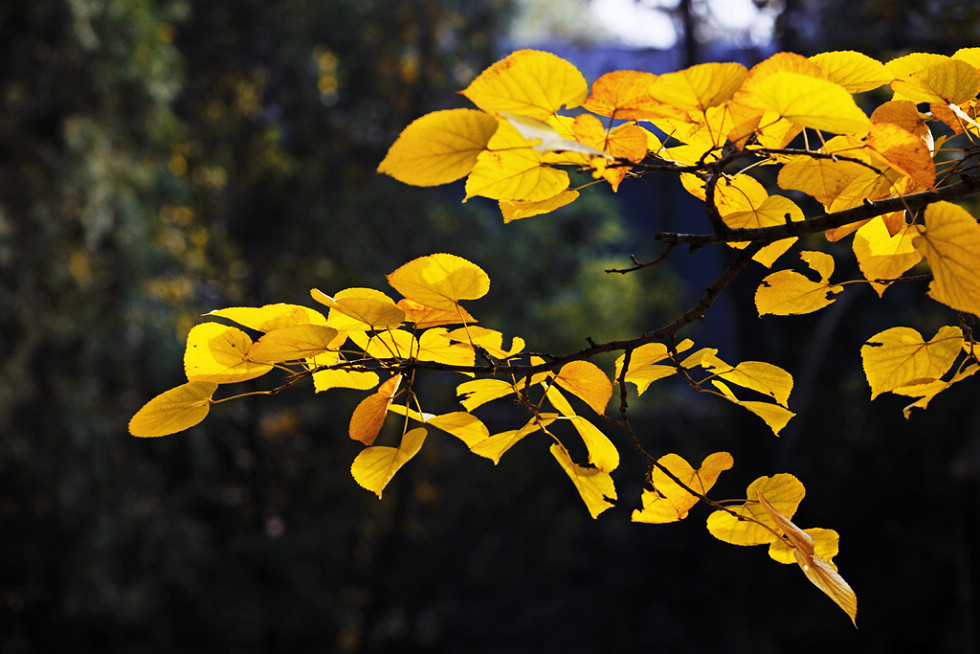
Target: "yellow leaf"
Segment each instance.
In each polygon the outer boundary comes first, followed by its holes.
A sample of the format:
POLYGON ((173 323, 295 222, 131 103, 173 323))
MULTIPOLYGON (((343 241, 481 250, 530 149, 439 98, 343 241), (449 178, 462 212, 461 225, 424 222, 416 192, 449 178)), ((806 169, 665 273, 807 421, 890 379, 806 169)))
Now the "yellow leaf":
POLYGON ((712 488, 722 472, 731 468, 734 461, 728 452, 717 452, 705 457, 699 470, 694 470, 686 460, 675 454, 669 454, 658 459, 652 478, 654 490, 644 490, 642 496, 642 510, 634 510, 631 517, 632 521, 658 524, 678 521, 685 518, 690 510, 699 500, 668 476, 661 468, 666 468, 671 474, 693 490, 704 495, 712 488))
POLYGON ((516 430, 510 430, 493 435, 479 441, 470 446, 470 450, 475 454, 492 460, 496 466, 502 455, 526 436, 540 430, 553 422, 557 415, 553 413, 544 413, 532 418, 523 428, 516 430))
POLYGON ((706 63, 696 65, 680 71, 660 75, 650 84, 648 92, 653 99, 668 106, 677 108, 685 112, 704 112, 709 108, 719 105, 729 100, 745 79, 748 73, 747 69, 739 63, 706 63))
POLYGON ((470 448, 489 437, 489 430, 483 422, 468 412, 453 412, 428 418, 425 423, 444 431, 460 439, 470 448))
POLYGON ((762 493, 773 508, 788 519, 794 515, 805 494, 805 487, 795 476, 785 473, 781 473, 770 477, 760 477, 751 483, 746 492, 747 501, 743 504, 730 507, 731 512, 720 510, 715 511, 707 518, 707 528, 714 537, 731 544, 748 546, 773 543, 781 539, 776 534, 778 527, 770 515, 757 499, 757 492, 762 493))
POLYGON ((980 223, 963 208, 948 202, 938 202, 925 209, 925 228, 919 227, 920 235, 913 239, 913 245, 926 259, 933 273, 934 278, 929 287, 929 294, 932 298, 957 310, 980 316, 980 277, 977 273, 980 268, 980 223))
POLYGON ((760 317, 767 314, 778 315, 801 315, 822 309, 835 301, 831 296, 842 291, 843 287, 839 285, 831 285, 829 279, 834 267, 833 258, 822 252, 802 252, 801 256, 820 276, 820 281, 816 282, 797 272, 786 270, 776 271, 763 279, 755 294, 755 303, 760 317))
POLYGON ((897 234, 891 235, 885 222, 880 216, 863 225, 856 233, 853 243, 853 250, 861 271, 880 297, 892 281, 879 282, 878 280, 896 280, 922 260, 922 256, 913 246, 913 234, 918 234, 913 225, 904 225, 897 234))
POLYGON ((318 289, 311 289, 311 298, 331 308, 327 321, 327 325, 341 331, 354 330, 396 328, 405 318, 405 313, 392 299, 382 292, 368 288, 347 288, 330 297, 318 289))
POLYGON ((973 65, 961 60, 945 58, 908 74, 898 75, 891 85, 897 96, 918 103, 961 104, 976 97, 980 89, 980 72, 973 65))
POLYGON ((613 506, 617 497, 614 483, 610 475, 595 468, 587 468, 574 463, 565 448, 560 443, 553 443, 550 450, 552 454, 572 481, 586 505, 592 517, 597 518, 599 514, 613 506))
POLYGON ((402 132, 378 167, 378 172, 387 174, 404 183, 417 186, 432 186, 446 184, 462 178, 469 174, 477 160, 477 156, 482 152, 498 127, 498 122, 494 115, 471 109, 452 109, 429 113, 410 123, 402 132))
MULTIPOLYGON (((626 381, 634 383, 637 388, 637 395, 643 394, 651 382, 676 374, 677 370, 673 365, 655 365, 669 357, 670 353, 666 345, 659 343, 649 343, 634 349, 631 355, 629 369, 625 377, 626 381)), ((621 355, 615 362, 615 379, 619 380, 625 355, 621 355)), ((693 346, 692 340, 686 339, 677 345, 676 352, 681 353, 693 346)))
POLYGON ((381 430, 389 407, 400 385, 401 375, 395 375, 382 384, 377 392, 364 398, 354 410, 349 425, 349 435, 352 440, 356 440, 368 446, 372 445, 381 430))
POLYGON ((490 141, 487 149, 478 156, 477 162, 466 181, 466 196, 464 201, 476 196, 482 196, 497 200, 536 202, 550 199, 567 189, 569 185, 568 172, 547 165, 545 155, 535 150, 525 138, 510 123, 503 123, 490 141))
POLYGON ((138 437, 160 437, 185 430, 201 422, 208 415, 212 396, 218 387, 217 383, 206 381, 192 381, 164 392, 147 402, 131 419, 128 427, 131 435, 138 437))
POLYGON ((778 530, 782 532, 793 546, 792 555, 808 579, 850 616, 856 627, 856 594, 837 572, 836 566, 823 559, 821 555, 815 552, 815 541, 811 535, 798 527, 771 505, 761 491, 757 489, 756 493, 759 502, 776 524, 778 530))
POLYGON ((253 379, 266 373, 272 369, 272 365, 246 360, 246 355, 253 343, 250 337, 241 330, 216 323, 203 323, 192 328, 188 335, 184 358, 185 373, 190 381, 207 381, 219 383, 232 383, 253 379))
POLYGON ((229 319, 245 327, 259 331, 265 332, 282 327, 298 324, 313 324, 322 325, 326 323, 325 317, 317 311, 299 305, 287 304, 271 304, 260 307, 233 307, 212 311, 204 315, 229 319))
POLYGON ((319 393, 334 388, 346 388, 360 390, 368 390, 373 388, 380 382, 376 373, 369 371, 358 371, 339 369, 320 370, 312 374, 315 392, 319 393))
POLYGON ((400 468, 417 454, 423 444, 427 431, 423 428, 416 428, 405 433, 398 447, 376 446, 368 447, 358 454, 351 467, 351 473, 357 483, 364 488, 377 494, 380 499, 384 489, 400 468))
POLYGON ((351 340, 369 356, 378 359, 411 359, 418 355, 418 342, 409 331, 401 329, 394 329, 376 333, 370 336, 365 331, 353 331, 348 334, 351 340))
POLYGON ((479 267, 463 258, 448 254, 440 253, 418 258, 405 264, 387 276, 388 283, 405 297, 436 309, 449 310, 455 309, 459 301, 477 299, 484 296, 489 291, 490 281, 488 275, 479 267))
POLYGON ((969 48, 962 48, 958 50, 952 55, 952 59, 961 60, 970 64, 975 68, 980 69, 980 47, 973 47, 969 48))
POLYGON ((612 385, 608 377, 596 365, 586 361, 574 361, 562 366, 554 380, 558 385, 584 401, 599 415, 603 415, 612 394, 612 385))
POLYGON ((520 352, 524 346, 524 340, 518 337, 512 338, 510 349, 503 349, 503 334, 498 331, 480 327, 469 326, 448 332, 448 337, 455 341, 481 347, 486 350, 488 354, 497 359, 506 359, 520 352))
POLYGON ((471 324, 478 322, 462 306, 457 305, 452 309, 437 309, 423 305, 413 300, 404 298, 398 301, 396 305, 405 313, 407 322, 414 323, 417 329, 427 329, 431 327, 464 323, 471 324))
POLYGON ((786 407, 793 385, 793 379, 791 374, 779 367, 769 363, 756 361, 740 362, 736 367, 732 368, 726 364, 723 368, 711 368, 712 372, 726 381, 758 392, 771 397, 779 404, 786 407))
POLYGON ((752 92, 759 103, 783 117, 800 126, 842 134, 866 134, 871 127, 870 120, 855 103, 850 93, 837 83, 797 73, 781 71, 773 74, 753 85, 752 92))
POLYGON ((563 106, 570 108, 578 107, 585 99, 589 90, 584 77, 572 64, 550 53, 531 50, 518 50, 485 70, 461 93, 479 108, 490 114, 509 112, 542 119, 557 112, 563 106))
POLYGON ((589 456, 588 462, 596 468, 604 472, 611 472, 619 466, 620 458, 618 451, 610 439, 591 422, 580 416, 571 416, 570 421, 585 443, 589 456))
POLYGON ((584 103, 583 107, 594 114, 625 120, 649 120, 666 117, 685 118, 684 112, 664 105, 652 99, 648 91, 653 82, 657 79, 657 75, 651 73, 628 70, 621 70, 603 74, 592 84, 590 97, 584 103))
POLYGON ((871 149, 879 154, 890 165, 904 173, 923 186, 935 191, 936 167, 931 153, 921 138, 894 124, 888 123, 875 123, 868 136, 868 144, 871 149))
MULTIPOLYGON (((835 530, 822 528, 808 528, 803 531, 812 539, 814 554, 818 555, 832 565, 832 558, 838 554, 839 548, 839 534, 835 530)), ((779 540, 770 544, 768 551, 769 556, 776 561, 785 564, 793 564, 797 562, 793 552, 793 548, 785 541, 779 540)))
POLYGON ((475 353, 473 348, 467 344, 453 343, 444 327, 426 329, 420 336, 417 358, 422 361, 432 361, 450 365, 473 366, 475 362, 475 353))
POLYGON ((963 340, 963 334, 959 327, 945 326, 940 328, 934 337, 927 343, 916 330, 906 327, 895 327, 881 332, 869 339, 861 349, 861 355, 866 376, 871 389, 872 400, 882 393, 907 386, 932 382, 942 377, 953 364, 959 353, 963 340))
POLYGON ((548 213, 574 202, 580 195, 578 191, 567 189, 560 193, 544 200, 527 202, 516 200, 499 200, 499 206, 505 223, 537 215, 548 213))
POLYGON ((980 368, 977 364, 971 363, 955 374, 949 381, 939 380, 923 384, 914 385, 895 389, 891 392, 900 395, 919 398, 917 400, 903 409, 904 418, 908 419, 913 408, 925 409, 929 403, 934 397, 954 384, 976 373, 980 368))
POLYGON ((823 70, 829 80, 840 85, 852 94, 872 90, 892 81, 894 77, 889 71, 884 64, 864 54, 852 51, 837 51, 818 54, 809 58, 823 70))
POLYGON ((499 114, 526 139, 532 143, 532 148, 541 153, 577 153, 589 156, 608 158, 608 154, 582 141, 565 138, 556 128, 544 121, 508 112, 503 112, 499 114))
POLYGON ((337 330, 323 325, 292 325, 267 332, 247 350, 246 357, 251 361, 265 363, 275 363, 289 361, 296 361, 335 349, 334 341, 338 335, 337 330))
POLYGON ((873 171, 856 162, 843 160, 814 159, 805 155, 791 160, 782 167, 778 176, 778 185, 785 190, 798 190, 808 194, 825 206, 830 206, 854 180, 873 171))
POLYGON ((788 422, 795 414, 779 404, 755 401, 739 400, 725 383, 714 379, 710 382, 720 391, 725 398, 757 415, 766 423, 777 437, 788 422))
POLYGON ((479 379, 461 383, 456 389, 458 395, 463 398, 460 402, 467 411, 471 411, 488 402, 518 392, 510 382, 497 379, 479 379))

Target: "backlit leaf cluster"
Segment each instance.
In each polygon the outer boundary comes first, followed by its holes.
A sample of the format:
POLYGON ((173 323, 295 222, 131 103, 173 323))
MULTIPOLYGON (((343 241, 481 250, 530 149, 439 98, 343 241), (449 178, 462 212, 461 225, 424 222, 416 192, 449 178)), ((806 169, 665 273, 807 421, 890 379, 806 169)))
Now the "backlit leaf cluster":
POLYGON ((706 504, 708 533, 735 545, 768 545, 773 560, 798 564, 807 578, 855 620, 857 596, 837 571, 838 533, 826 528, 799 529, 792 521, 805 492, 803 483, 787 472, 755 478, 742 499, 718 501, 709 496, 722 473, 735 467, 731 453, 713 452, 696 469, 677 453, 651 454, 658 446, 630 422, 630 407, 655 386, 677 382, 755 415, 760 431, 778 436, 792 418, 793 374, 774 364, 755 360, 728 364, 712 346, 698 348, 680 332, 703 317, 733 278, 756 275, 754 301, 759 317, 805 315, 828 308, 853 284, 868 284, 880 298, 896 283, 917 284, 950 318, 929 340, 913 327, 895 326, 868 337, 859 354, 872 399, 887 393, 910 398, 905 417, 980 368, 972 327, 980 312, 980 223, 958 200, 980 192, 976 171, 980 147, 980 47, 945 55, 914 53, 884 63, 855 52, 829 52, 810 57, 781 52, 749 68, 737 63, 708 63, 661 75, 633 70, 613 71, 589 83, 572 64, 548 52, 519 50, 483 71, 461 93, 473 106, 430 112, 406 126, 377 169, 409 185, 434 186, 463 180, 463 202, 482 196, 496 202, 505 223, 548 213, 575 202, 591 186, 608 184, 614 192, 634 178, 654 174, 674 176, 705 208, 679 231, 654 236, 664 251, 647 263, 634 258, 616 273, 640 274, 673 254, 677 247, 723 246, 730 264, 685 313, 630 340, 589 344, 573 354, 527 352, 525 339, 479 324, 469 307, 490 290, 490 276, 476 264, 444 252, 414 259, 387 276, 390 289, 354 288, 311 292, 318 309, 283 304, 215 310, 188 334, 184 363, 188 382, 149 401, 133 418, 129 430, 138 437, 161 436, 184 430, 205 419, 212 404, 251 394, 274 394, 309 378, 317 393, 343 388, 363 392, 346 429, 360 445, 350 470, 356 482, 380 497, 398 473, 432 439, 448 437, 495 464, 525 439, 547 439, 551 456, 568 477, 593 519, 621 501, 614 476, 626 452, 639 455, 648 467, 642 492, 631 499, 634 522, 661 524, 681 521, 706 504), (433 406, 417 392, 421 375, 454 375, 458 407, 433 406), (494 434, 480 416, 505 403, 523 408, 524 419, 494 434), (226 387, 277 373, 279 381, 267 389, 225 392, 226 387), (601 363, 606 352, 619 356, 611 366, 601 363), (839 271, 854 269, 861 274, 845 279, 839 271))

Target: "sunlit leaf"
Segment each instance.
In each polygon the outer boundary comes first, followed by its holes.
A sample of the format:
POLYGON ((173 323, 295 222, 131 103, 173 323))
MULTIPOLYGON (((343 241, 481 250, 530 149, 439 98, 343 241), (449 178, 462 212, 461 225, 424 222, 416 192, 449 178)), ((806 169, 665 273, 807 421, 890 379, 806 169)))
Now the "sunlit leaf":
POLYGON ((582 106, 591 112, 603 116, 626 120, 648 120, 672 116, 682 118, 684 112, 677 109, 665 106, 651 98, 647 91, 658 76, 652 73, 629 70, 621 70, 603 74, 592 84, 591 94, 582 106))
POLYGON ((551 53, 532 50, 518 50, 485 70, 461 93, 478 107, 490 114, 509 112, 541 119, 555 113, 563 106, 570 108, 578 107, 585 99, 589 90, 584 77, 572 64, 551 53))
POLYGON ((920 333, 910 327, 894 327, 878 333, 869 339, 861 349, 861 355, 866 376, 871 389, 872 400, 882 393, 907 386, 932 382, 940 378, 950 369, 959 353, 963 340, 963 334, 958 326, 943 326, 929 342, 925 342, 920 333))
POLYGON ((479 322, 460 305, 456 305, 453 309, 436 309, 407 298, 403 298, 395 304, 405 313, 405 320, 415 324, 417 329, 427 329, 432 327, 459 324, 463 323, 470 324, 479 322))
POLYGON ((428 113, 409 124, 391 147, 378 168, 378 172, 387 174, 404 183, 417 186, 432 186, 450 183, 468 175, 477 161, 477 157, 485 148, 498 127, 498 122, 494 115, 471 109, 452 109, 428 113))
POLYGON ((528 421, 522 428, 515 430, 508 430, 488 437, 478 441, 470 446, 470 450, 475 454, 492 460, 496 466, 502 455, 527 436, 540 430, 548 425, 557 418, 557 414, 551 413, 542 413, 528 421))
POLYGON ((945 58, 908 74, 898 75, 891 85, 897 96, 918 103, 960 104, 976 97, 980 89, 980 73, 975 66, 961 60, 945 58))
POLYGON ((612 385, 608 377, 596 365, 586 361, 574 361, 562 366, 554 380, 558 385, 584 401, 599 415, 603 414, 612 394, 612 385))
POLYGON ((870 120, 855 103, 850 93, 837 83, 792 72, 778 72, 763 79, 752 87, 752 93, 762 105, 794 123, 801 126, 841 134, 865 134, 871 127, 870 120))
POLYGON ((692 507, 698 502, 699 498, 691 494, 664 472, 663 468, 667 469, 671 474, 697 493, 704 495, 712 488, 722 472, 731 468, 734 460, 728 452, 717 452, 707 456, 702 463, 700 468, 696 470, 683 458, 675 454, 668 454, 658 459, 657 464, 652 473, 653 490, 644 490, 642 496, 642 509, 633 511, 631 519, 635 522, 656 523, 656 524, 674 522, 685 518, 692 507))
POLYGON ((185 372, 189 381, 207 381, 219 383, 233 383, 255 378, 264 374, 272 369, 272 365, 245 359, 249 350, 253 345, 252 339, 244 332, 236 328, 214 323, 204 323, 195 326, 189 331, 184 357, 185 372))
POLYGON ((463 258, 449 254, 439 253, 415 259, 405 264, 387 276, 388 283, 404 296, 427 306, 444 310, 454 310, 459 301, 477 299, 484 296, 488 292, 490 284, 489 276, 479 267, 463 258))
POLYGON ((780 404, 775 404, 766 402, 738 399, 728 386, 715 378, 710 382, 730 401, 750 411, 762 419, 778 438, 780 432, 795 414, 780 404))
POLYGON ((940 393, 956 383, 976 373, 980 368, 977 364, 971 363, 955 373, 950 380, 940 380, 893 389, 891 392, 900 395, 918 398, 916 401, 903 408, 903 416, 908 419, 913 408, 925 409, 931 401, 940 393))
POLYGON ((374 388, 380 382, 377 374, 370 371, 359 371, 339 369, 320 370, 312 374, 315 392, 322 392, 334 388, 344 388, 360 390, 368 390, 374 388))
POLYGON ((377 392, 364 398, 354 410, 349 425, 349 435, 352 440, 357 440, 368 446, 372 445, 381 430, 389 407, 400 385, 402 375, 395 375, 383 383, 379 388, 377 392))
POLYGON ((248 349, 246 356, 250 361, 269 363, 296 361, 322 353, 336 347, 333 343, 338 335, 337 330, 323 325, 292 325, 273 330, 265 334, 248 349))
POLYGON ((460 402, 467 411, 471 411, 490 401, 516 393, 517 389, 509 382, 498 379, 476 379, 459 384, 456 389, 458 395, 463 398, 460 402))
POLYGON ((814 281, 799 273, 788 270, 781 270, 769 275, 763 279, 755 294, 755 302, 759 315, 797 315, 809 313, 824 308, 836 300, 831 296, 841 292, 844 288, 839 285, 832 285, 829 280, 834 268, 833 258, 822 252, 802 252, 801 256, 820 276, 820 281, 814 281))
POLYGON ((548 165, 545 160, 545 155, 535 150, 523 135, 508 123, 503 123, 489 143, 488 149, 480 154, 476 163, 466 182, 466 199, 481 196, 497 200, 528 202, 537 202, 550 199, 566 190, 569 185, 568 172, 548 165))
MULTIPOLYGON (((832 529, 820 528, 809 528, 803 530, 812 540, 814 553, 820 556, 826 561, 832 565, 831 560, 839 553, 839 533, 832 529)), ((793 564, 797 562, 793 552, 794 548, 785 541, 780 540, 772 542, 768 549, 769 556, 776 561, 785 564, 793 564)))
POLYGON ((730 511, 715 510, 707 519, 707 530, 718 539, 731 544, 748 546, 773 543, 779 540, 777 524, 757 499, 757 492, 762 493, 771 506, 787 519, 792 518, 805 494, 805 489, 802 483, 791 474, 781 473, 770 477, 764 476, 757 479, 750 484, 746 492, 747 501, 743 504, 730 507, 730 511))
POLYGON ((680 109, 686 112, 703 112, 710 108, 728 101, 746 78, 748 71, 744 66, 738 63, 705 63, 692 66, 680 71, 668 73, 659 76, 650 84, 648 92, 652 98, 666 105, 680 109))
POLYGON ((560 193, 544 200, 527 202, 512 200, 500 200, 499 205, 505 224, 520 219, 548 213, 574 202, 580 195, 578 191, 567 189, 560 193))
POLYGON ((351 473, 357 483, 364 488, 377 494, 380 499, 384 489, 398 471, 402 467, 418 453, 426 437, 426 428, 416 428, 405 433, 398 447, 378 446, 369 447, 360 452, 355 459, 351 467, 351 473))
POLYGON ((853 51, 824 52, 813 56, 809 59, 819 65, 826 74, 829 80, 843 86, 849 93, 857 93, 872 90, 890 82, 895 78, 884 64, 866 55, 853 51))
POLYGON ((510 349, 505 349, 503 345, 504 335, 498 331, 480 327, 469 326, 448 332, 448 337, 455 341, 468 344, 482 348, 491 356, 499 360, 506 359, 522 351, 525 344, 524 340, 519 337, 514 337, 511 341, 510 349))
POLYGON ((934 299, 955 309, 980 316, 980 226, 976 219, 960 206, 947 202, 938 202, 925 209, 925 226, 920 228, 920 236, 913 238, 913 245, 926 259, 933 273, 934 278, 929 287, 929 295, 934 299))
POLYGON ((264 332, 291 325, 300 324, 313 324, 322 325, 326 323, 325 317, 317 311, 300 305, 286 304, 272 304, 259 307, 235 307, 222 309, 209 312, 206 316, 219 317, 225 318, 245 327, 264 332))
POLYGON ((918 233, 913 225, 903 226, 898 233, 891 235, 883 218, 879 217, 868 222, 856 232, 853 243, 853 250, 861 271, 880 297, 889 285, 914 266, 923 258, 913 245, 913 236, 918 233))
POLYGON ((617 497, 614 483, 610 475, 595 468, 589 468, 581 466, 573 462, 566 449, 560 443, 553 443, 550 449, 552 454, 572 481, 586 505, 592 517, 597 518, 599 514, 613 506, 617 497))
POLYGON ((889 123, 875 123, 868 136, 868 145, 891 165, 904 173, 923 186, 934 190, 936 170, 932 155, 922 139, 899 126, 889 123))
POLYGON ((453 342, 445 328, 439 327, 426 330, 419 336, 417 358, 422 361, 432 361, 448 365, 465 366, 473 366, 475 362, 475 351, 470 345, 453 342))
MULTIPOLYGON (((644 394, 651 382, 676 374, 677 370, 673 365, 656 365, 661 361, 665 360, 671 355, 666 345, 659 343, 649 343, 632 350, 629 369, 624 380, 636 384, 638 395, 644 394)), ((680 353, 690 349, 693 345, 692 340, 686 339, 676 346, 676 352, 680 353)), ((615 380, 620 378, 625 355, 621 355, 615 362, 615 380)))
POLYGON ((452 412, 432 417, 426 420, 426 424, 447 432, 463 441, 470 448, 489 437, 489 430, 483 422, 468 412, 452 412))
POLYGON ((158 437, 180 432, 201 422, 208 414, 212 397, 218 386, 216 382, 202 381, 192 381, 158 395, 145 404, 131 419, 128 426, 130 434, 137 437, 158 437))
POLYGON ((533 142, 532 148, 540 153, 555 152, 573 152, 591 156, 608 158, 610 156, 602 150, 582 142, 565 138, 553 127, 544 121, 503 111, 500 115, 506 120, 526 139, 533 142))
POLYGON ((326 325, 339 330, 387 329, 397 327, 405 318, 405 313, 392 299, 382 292, 368 288, 350 288, 337 292, 332 298, 318 289, 311 289, 311 298, 331 308, 326 325))

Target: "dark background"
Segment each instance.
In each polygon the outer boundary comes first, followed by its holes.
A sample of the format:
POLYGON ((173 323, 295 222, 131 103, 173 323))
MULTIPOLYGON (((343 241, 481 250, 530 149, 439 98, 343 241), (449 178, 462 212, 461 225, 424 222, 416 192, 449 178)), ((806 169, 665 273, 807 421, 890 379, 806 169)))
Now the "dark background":
MULTIPOLYGON (((736 497, 755 476, 790 470, 809 489, 796 522, 841 532, 840 570, 859 595, 858 629, 793 566, 776 565, 761 548, 736 548, 709 537, 700 507, 682 524, 656 527, 628 522, 639 498, 642 464, 620 439, 619 505, 593 521, 541 439, 527 439, 495 467, 450 438, 431 440, 379 500, 353 483, 347 469, 361 446, 348 440, 345 427, 359 394, 342 390, 320 398, 305 388, 273 398, 222 405, 200 426, 174 437, 139 441, 126 434, 127 419, 151 396, 182 382, 182 338, 201 313, 220 307, 283 301, 309 304, 308 288, 385 287, 383 275, 416 256, 447 250, 479 263, 493 279, 491 294, 471 308, 484 325, 526 338, 533 349, 561 352, 661 325, 693 302, 723 253, 675 254, 674 265, 624 277, 601 274, 603 268, 659 253, 649 234, 675 225, 704 229, 695 205, 665 179, 625 183, 618 199, 597 190, 557 214, 504 226, 491 203, 460 203, 462 189, 410 189, 373 172, 401 127, 428 110, 466 105, 455 92, 501 55, 513 7, 504 0, 72 0, 3 0, 0 13, 0 652, 604 652, 640 648, 661 652, 976 651, 980 645, 980 415, 976 382, 959 384, 906 422, 899 397, 869 401, 858 355, 861 342, 882 329, 904 323, 930 334, 956 316, 923 298, 924 285, 890 289, 882 302, 869 290, 851 287, 833 307, 814 316, 759 320, 749 300, 763 270, 752 268, 693 335, 699 345, 717 345, 724 360, 771 360, 795 374, 794 419, 778 441, 756 418, 666 384, 637 404, 635 422, 649 450, 679 452, 692 462, 719 448, 733 452, 736 468, 722 476, 717 497, 736 497)), ((917 50, 948 53, 980 43, 980 10, 974 2, 803 2, 783 2, 773 45, 804 53, 853 48, 884 59, 917 50)), ((681 66, 704 59, 716 46, 698 26, 704 5, 683 0, 675 11, 682 38, 669 56, 681 66)), ((566 55, 586 71, 602 61, 663 55, 577 48, 566 55)), ((443 410, 455 409, 451 386, 434 381, 427 397, 443 410)), ((484 416, 498 430, 513 426, 492 413, 484 416)), ((858 276, 841 258, 840 278, 858 276)), ((763 52, 741 49, 746 64, 763 52)))

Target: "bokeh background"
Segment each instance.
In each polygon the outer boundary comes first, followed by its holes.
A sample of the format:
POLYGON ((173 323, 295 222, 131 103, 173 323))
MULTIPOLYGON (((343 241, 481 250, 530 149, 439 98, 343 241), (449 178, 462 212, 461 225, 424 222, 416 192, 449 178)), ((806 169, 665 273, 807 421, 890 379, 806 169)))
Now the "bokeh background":
MULTIPOLYGON (((659 254, 649 235, 668 228, 699 228, 697 208, 669 179, 625 183, 618 196, 597 190, 555 215, 504 225, 492 203, 460 202, 462 189, 410 189, 373 172, 400 129, 424 111, 466 105, 456 93, 486 66, 518 46, 554 50, 580 67, 591 81, 607 69, 638 68, 658 73, 706 60, 735 59, 749 65, 773 52, 854 49, 885 60, 912 51, 951 52, 980 44, 980 6, 971 1, 666 0, 1 0, 0 5, 0 653, 331 652, 656 652, 978 651, 980 643, 980 406, 976 382, 962 383, 906 422, 898 398, 869 401, 857 354, 861 343, 879 330, 904 323, 928 332, 956 318, 911 286, 890 289, 882 302, 857 287, 817 316, 759 320, 749 300, 763 270, 750 270, 692 335, 730 361, 768 359, 795 373, 794 420, 777 441, 759 421, 668 384, 637 406, 637 426, 652 452, 677 451, 693 462, 712 450, 728 449, 737 461, 717 491, 737 497, 755 476, 792 470, 809 489, 797 522, 838 529, 842 537, 841 571, 859 594, 859 631, 793 567, 777 565, 759 548, 734 548, 708 536, 700 508, 678 526, 633 525, 643 466, 628 455, 618 474, 621 503, 593 522, 542 440, 528 439, 493 467, 450 438, 431 440, 379 500, 351 480, 348 465, 361 447, 345 434, 357 393, 314 397, 311 388, 217 407, 205 423, 181 435, 148 441, 127 436, 126 421, 149 397, 182 382, 182 338, 202 313, 218 307, 308 301, 308 288, 384 287, 384 275, 415 256, 448 250, 480 264, 493 279, 491 294, 471 308, 484 324, 525 338, 534 350, 560 352, 657 326, 694 301, 725 253, 674 254, 671 265, 626 276, 604 274, 602 269, 659 254)), ((455 397, 437 378, 429 390, 430 403, 453 411, 455 397)), ((489 413, 486 421, 502 430, 509 416, 489 413)), ((858 276, 853 264, 840 263, 841 278, 858 276)))

